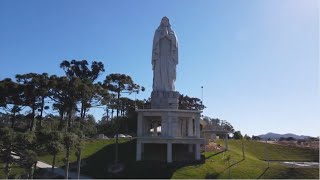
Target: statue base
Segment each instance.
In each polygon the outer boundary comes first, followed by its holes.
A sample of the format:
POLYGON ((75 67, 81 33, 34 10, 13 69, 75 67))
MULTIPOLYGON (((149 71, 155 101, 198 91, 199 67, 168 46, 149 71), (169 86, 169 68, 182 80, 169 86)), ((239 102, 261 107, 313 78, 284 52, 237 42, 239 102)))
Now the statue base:
POLYGON ((179 103, 179 96, 180 96, 179 92, 175 91, 152 91, 151 96, 151 108, 154 109, 178 109, 179 103))

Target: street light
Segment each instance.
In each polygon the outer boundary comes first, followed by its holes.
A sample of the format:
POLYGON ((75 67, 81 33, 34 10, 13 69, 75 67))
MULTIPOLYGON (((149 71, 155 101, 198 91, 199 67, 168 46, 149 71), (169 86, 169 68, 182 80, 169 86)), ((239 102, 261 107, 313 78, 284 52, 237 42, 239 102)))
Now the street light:
POLYGON ((136 97, 139 91, 140 90, 136 90, 132 91, 135 93, 135 101, 134 105, 135 111, 137 109, 136 102, 137 102, 137 98, 136 97))
MULTIPOLYGON (((202 107, 201 106, 202 110, 204 109, 203 102, 203 86, 201 86, 202 94, 201 101, 201 105, 202 107)), ((201 116, 203 117, 203 113, 201 116)))
POLYGON ((201 86, 202 92, 201 106, 202 104, 203 106, 203 86, 201 86))

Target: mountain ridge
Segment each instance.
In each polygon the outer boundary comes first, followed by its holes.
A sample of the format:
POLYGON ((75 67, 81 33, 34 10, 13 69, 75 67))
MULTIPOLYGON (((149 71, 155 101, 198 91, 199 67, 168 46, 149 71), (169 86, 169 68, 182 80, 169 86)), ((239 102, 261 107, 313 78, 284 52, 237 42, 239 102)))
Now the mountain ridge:
POLYGON ((285 138, 292 137, 296 139, 307 139, 311 137, 312 136, 302 135, 298 135, 291 133, 280 134, 271 132, 268 132, 268 133, 260 135, 257 135, 262 139, 277 139, 277 140, 281 138, 281 137, 285 138))

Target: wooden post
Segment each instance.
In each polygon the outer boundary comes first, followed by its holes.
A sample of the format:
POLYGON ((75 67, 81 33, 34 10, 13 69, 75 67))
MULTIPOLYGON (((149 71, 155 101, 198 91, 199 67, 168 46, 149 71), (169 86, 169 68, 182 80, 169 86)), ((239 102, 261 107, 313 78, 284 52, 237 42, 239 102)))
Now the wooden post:
POLYGON ((225 137, 225 149, 228 150, 228 143, 227 142, 228 134, 226 132, 225 137))

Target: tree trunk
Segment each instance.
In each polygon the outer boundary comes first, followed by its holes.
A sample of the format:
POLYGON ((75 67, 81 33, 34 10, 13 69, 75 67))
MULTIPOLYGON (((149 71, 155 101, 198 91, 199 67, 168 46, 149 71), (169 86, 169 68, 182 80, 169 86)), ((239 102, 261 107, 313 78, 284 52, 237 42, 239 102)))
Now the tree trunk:
POLYGON ((14 124, 16 119, 16 114, 15 116, 16 112, 14 112, 11 118, 11 128, 14 128, 14 124))
POLYGON ((80 118, 84 119, 82 118, 84 118, 84 114, 85 106, 84 108, 85 101, 81 101, 81 107, 80 114, 80 118))
POLYGON ((32 116, 30 128, 29 130, 32 131, 36 128, 34 128, 35 120, 36 108, 34 104, 32 107, 32 115, 31 113, 32 116))
POLYGON ((77 164, 78 162, 77 167, 77 178, 80 179, 80 175, 81 165, 81 150, 79 147, 79 152, 77 153, 79 153, 77 157, 77 164))
POLYGON ((111 120, 113 120, 114 109, 112 107, 111 112, 111 120))
POLYGON ((68 112, 67 126, 69 129, 71 126, 71 112, 68 112))
POLYGON ((68 179, 69 164, 69 150, 71 149, 67 148, 66 151, 66 158, 65 173, 65 178, 68 179))
POLYGON ((116 136, 116 144, 115 159, 115 164, 119 163, 118 162, 118 127, 117 122, 118 124, 119 109, 119 105, 120 91, 118 93, 118 101, 117 112, 116 116, 117 115, 115 126, 116 136))
POLYGON ((69 111, 68 114, 68 128, 71 128, 71 123, 72 111, 69 111))
POLYGON ((106 108, 107 117, 107 121, 109 121, 109 110, 110 109, 106 108))
POLYGON ((60 119, 58 128, 61 130, 63 129, 63 120, 64 116, 63 113, 60 113, 60 119))
POLYGON ((33 165, 33 167, 31 167, 30 178, 31 179, 33 179, 33 175, 35 170, 36 170, 37 160, 33 165))
POLYGON ((87 108, 84 108, 83 117, 83 119, 86 115, 87 108))
POLYGON ((5 172, 5 179, 8 179, 9 174, 10 170, 9 166, 9 162, 6 162, 5 165, 4 174, 5 172))
POLYGON ((42 105, 41 103, 41 109, 39 123, 40 128, 42 128, 42 120, 44 108, 44 97, 42 97, 42 103, 41 101, 42 105))
POLYGON ((27 179, 32 179, 31 176, 32 166, 28 168, 27 171, 27 179))
POLYGON ((35 117, 34 118, 35 114, 35 107, 33 107, 32 110, 32 117, 30 126, 29 130, 32 131, 33 131, 34 127, 34 123, 35 117))
POLYGON ((80 117, 81 118, 83 118, 83 101, 81 104, 80 117))
POLYGON ((56 154, 53 155, 52 166, 52 173, 54 173, 54 171, 55 167, 54 169, 56 158, 56 154))

